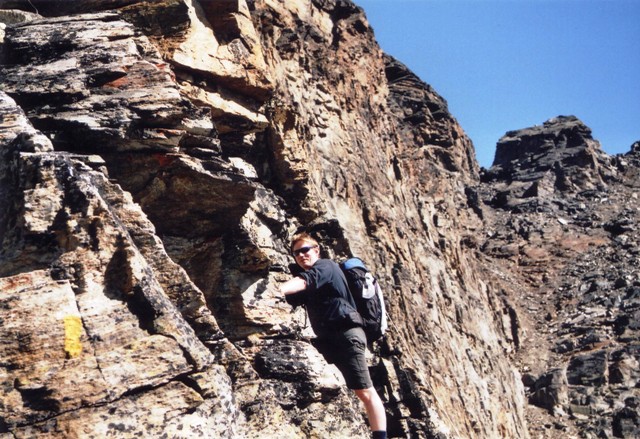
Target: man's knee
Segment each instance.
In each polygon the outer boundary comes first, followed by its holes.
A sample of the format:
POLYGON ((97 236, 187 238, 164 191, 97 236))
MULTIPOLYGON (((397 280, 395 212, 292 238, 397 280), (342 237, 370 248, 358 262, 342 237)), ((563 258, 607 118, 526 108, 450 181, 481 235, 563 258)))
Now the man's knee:
POLYGON ((377 393, 374 387, 369 387, 371 388, 363 389, 359 389, 355 390, 355 392, 358 397, 362 402, 366 404, 371 402, 372 401, 377 397, 377 393))

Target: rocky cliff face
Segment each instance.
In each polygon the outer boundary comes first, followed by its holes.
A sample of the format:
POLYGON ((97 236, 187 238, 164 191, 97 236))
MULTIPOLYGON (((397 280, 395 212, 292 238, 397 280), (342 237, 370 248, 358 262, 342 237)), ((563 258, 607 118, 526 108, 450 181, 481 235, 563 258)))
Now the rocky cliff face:
POLYGON ((633 432, 637 353, 633 346, 636 275, 623 269, 636 252, 624 257, 610 250, 623 241, 633 250, 635 211, 629 195, 637 181, 637 158, 608 159, 579 120, 564 118, 502 138, 496 166, 480 175, 471 144, 439 95, 400 63, 380 51, 363 11, 347 0, 251 1, 167 0, 145 3, 133 0, 80 2, 0 0, 5 34, 0 47, 0 279, 1 359, 0 437, 368 437, 362 409, 309 342, 310 331, 300 310, 294 313, 275 292, 277 284, 289 276, 288 238, 303 228, 321 238, 324 256, 338 258, 356 254, 367 260, 385 286, 392 329, 371 358, 372 377, 386 404, 390 437, 528 437, 530 431, 547 430, 541 406, 563 417, 557 428, 633 432), (577 317, 584 328, 619 322, 595 342, 572 323, 577 317), (619 262, 619 274, 587 269, 605 255, 619 262), (622 290, 604 305, 601 301, 607 280, 622 290), (536 335, 534 330, 561 331, 567 344, 536 335), (603 219, 592 217, 591 196, 601 204, 603 219), (621 219, 610 206, 627 202, 627 216, 621 219), (591 218, 593 233, 570 234, 586 228, 583 216, 591 218), (556 262, 572 260, 589 249, 582 265, 556 262), (539 349, 544 361, 534 362, 529 355, 539 349), (560 205, 580 219, 557 214, 560 205), (620 195, 601 202, 607 189, 620 195), (594 299, 581 303, 585 287, 594 299), (580 365, 598 363, 598 373, 580 365))

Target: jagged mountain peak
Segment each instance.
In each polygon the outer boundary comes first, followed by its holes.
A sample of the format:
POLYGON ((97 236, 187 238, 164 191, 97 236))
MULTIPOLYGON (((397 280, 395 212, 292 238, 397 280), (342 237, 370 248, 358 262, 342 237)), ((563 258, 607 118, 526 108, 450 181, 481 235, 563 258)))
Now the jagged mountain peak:
POLYGON ((599 142, 593 138, 591 129, 575 116, 557 116, 546 121, 540 125, 507 132, 497 143, 495 158, 492 167, 483 174, 483 181, 501 181, 520 188, 536 184, 545 179, 552 190, 569 191, 580 191, 601 188, 617 176, 617 169, 611 158, 602 150, 599 142))
POLYGON ((640 141, 635 141, 632 145, 629 152, 624 155, 623 158, 640 159, 640 141))

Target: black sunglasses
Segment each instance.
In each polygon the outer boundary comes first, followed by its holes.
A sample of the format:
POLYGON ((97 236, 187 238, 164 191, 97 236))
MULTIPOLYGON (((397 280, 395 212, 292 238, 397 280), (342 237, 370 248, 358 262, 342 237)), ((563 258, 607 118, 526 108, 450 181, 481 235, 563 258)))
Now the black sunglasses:
POLYGON ((294 256, 298 256, 301 254, 305 254, 309 252, 312 249, 317 247, 317 245, 312 245, 314 246, 305 246, 293 251, 294 252, 292 252, 294 256))

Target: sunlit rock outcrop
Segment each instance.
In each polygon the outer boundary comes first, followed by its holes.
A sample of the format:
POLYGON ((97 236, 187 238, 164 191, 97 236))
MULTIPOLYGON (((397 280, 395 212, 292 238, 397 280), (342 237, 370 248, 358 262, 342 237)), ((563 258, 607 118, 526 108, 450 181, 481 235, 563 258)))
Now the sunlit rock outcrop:
MULTIPOLYGON (((526 438, 538 424, 528 403, 562 414, 578 410, 579 393, 602 388, 599 376, 632 388, 637 352, 621 343, 614 352, 576 352, 558 367, 541 361, 534 371, 529 355, 538 347, 527 344, 537 317, 522 307, 518 281, 528 279, 531 290, 550 278, 560 292, 562 271, 542 237, 559 237, 563 249, 584 250, 563 227, 580 221, 561 217, 540 221, 516 215, 541 210, 553 197, 582 196, 622 183, 635 188, 635 154, 615 161, 599 150, 587 127, 574 118, 559 118, 539 128, 510 133, 500 142, 498 163, 490 170, 479 170, 471 142, 446 107, 446 101, 398 61, 380 51, 363 11, 348 0, 244 1, 166 0, 151 2, 112 0, 79 2, 0 0, 5 33, 0 46, 0 336, 1 362, 0 437, 369 437, 364 412, 337 373, 314 349, 302 310, 292 311, 276 293, 277 284, 289 277, 288 239, 301 228, 322 240, 324 256, 341 258, 355 253, 366 260, 383 283, 392 327, 370 357, 373 378, 387 409, 390 437, 526 438), (526 144, 544 137, 543 161, 526 144)), ((604 224, 586 240, 602 250, 612 241, 634 242, 632 207, 624 218, 608 213, 604 224)), ((621 397, 610 404, 616 410, 607 431, 632 431, 634 404, 621 397)), ((633 313, 608 310, 619 334, 634 334, 633 313)), ((637 279, 620 273, 619 288, 631 289, 637 279)), ((543 361, 554 351, 545 343, 543 361)))

